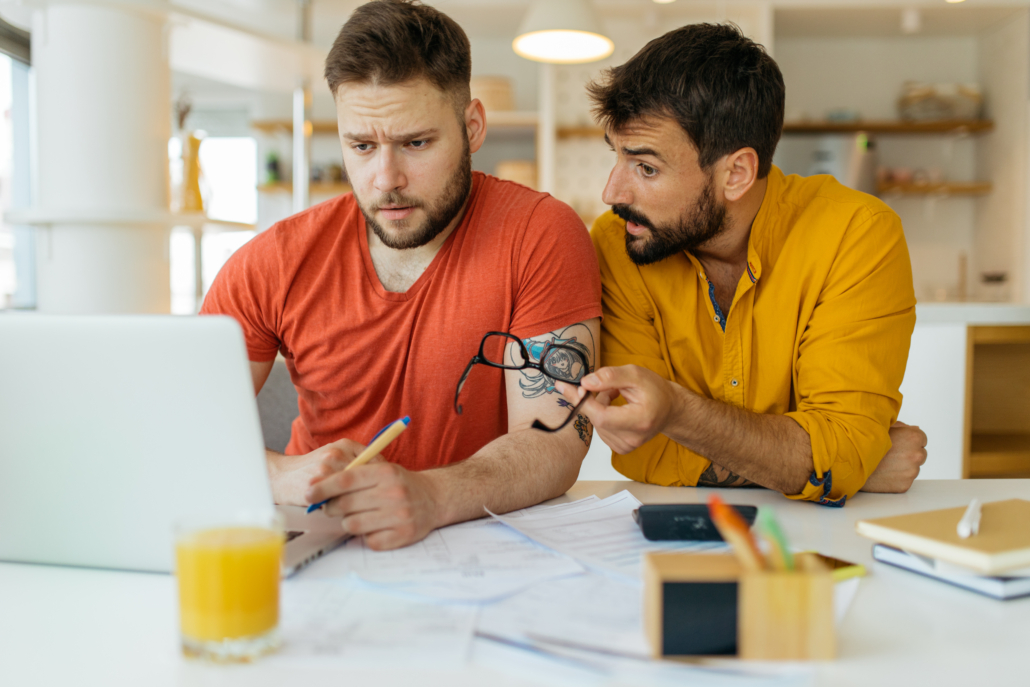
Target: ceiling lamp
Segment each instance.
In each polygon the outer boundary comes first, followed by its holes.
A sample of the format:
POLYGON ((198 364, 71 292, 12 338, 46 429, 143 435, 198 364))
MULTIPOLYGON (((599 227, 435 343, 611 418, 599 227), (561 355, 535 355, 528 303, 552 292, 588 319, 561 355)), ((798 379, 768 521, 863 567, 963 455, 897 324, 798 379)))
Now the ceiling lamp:
POLYGON ((534 0, 523 20, 512 46, 516 54, 534 61, 562 64, 587 63, 608 57, 614 50, 614 42, 602 33, 600 23, 588 0, 534 0))

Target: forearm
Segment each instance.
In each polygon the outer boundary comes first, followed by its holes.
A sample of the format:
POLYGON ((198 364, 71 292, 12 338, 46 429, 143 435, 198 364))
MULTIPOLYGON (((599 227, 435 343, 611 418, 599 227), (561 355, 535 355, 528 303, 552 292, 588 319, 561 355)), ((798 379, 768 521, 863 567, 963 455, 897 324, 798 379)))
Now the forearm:
POLYGON ((662 432, 671 439, 725 469, 753 483, 790 495, 800 493, 814 469, 811 443, 808 433, 789 417, 756 413, 718 401, 704 398, 670 381, 673 390, 674 400, 672 412, 662 432))
POLYGON ((494 440, 468 459, 460 463, 420 473, 430 480, 437 514, 435 528, 484 516, 484 507, 496 513, 503 513, 537 504, 565 493, 576 481, 587 448, 570 426, 556 435, 532 429, 524 429, 511 432, 494 440))

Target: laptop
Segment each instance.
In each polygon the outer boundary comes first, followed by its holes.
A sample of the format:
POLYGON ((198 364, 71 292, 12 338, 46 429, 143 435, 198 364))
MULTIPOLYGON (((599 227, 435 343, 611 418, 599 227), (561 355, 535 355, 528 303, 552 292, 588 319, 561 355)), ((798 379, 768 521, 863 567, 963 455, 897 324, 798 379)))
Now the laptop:
MULTIPOLYGON (((224 515, 273 508, 259 419, 242 331, 233 319, 225 317, 135 316, 55 316, 31 314, 0 314, 0 561, 67 565, 168 573, 174 569, 173 525, 184 518, 224 515)), ((281 507, 288 531, 283 566, 287 576, 345 540, 339 520, 298 507, 281 507)))

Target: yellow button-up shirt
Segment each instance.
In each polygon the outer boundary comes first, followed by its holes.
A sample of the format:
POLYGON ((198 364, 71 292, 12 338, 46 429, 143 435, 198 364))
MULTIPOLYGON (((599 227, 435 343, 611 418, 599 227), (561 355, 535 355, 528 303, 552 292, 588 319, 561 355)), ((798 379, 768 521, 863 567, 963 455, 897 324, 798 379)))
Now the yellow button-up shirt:
MULTIPOLYGON (((758 413, 788 415, 810 435, 815 470, 801 494, 787 496, 840 506, 863 486, 891 445, 888 432, 901 407, 900 391, 916 316, 910 261, 900 219, 888 206, 875 198, 844 187, 829 176, 787 177, 773 166, 761 208, 754 221, 748 244, 748 265, 739 282, 725 322, 720 323, 703 267, 693 255, 685 252, 645 267, 632 264, 625 251, 625 222, 609 212, 594 222, 592 236, 600 263, 603 293, 601 362, 608 367, 635 363, 696 393, 758 413)), ((664 485, 694 485, 711 462, 661 434, 628 455, 613 454, 613 467, 633 480, 664 485)))

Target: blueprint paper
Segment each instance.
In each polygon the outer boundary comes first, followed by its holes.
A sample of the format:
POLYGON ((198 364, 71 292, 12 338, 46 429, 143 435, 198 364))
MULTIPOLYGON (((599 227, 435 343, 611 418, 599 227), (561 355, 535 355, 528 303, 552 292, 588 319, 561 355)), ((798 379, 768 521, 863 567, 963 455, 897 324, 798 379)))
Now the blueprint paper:
POLYGON ((354 538, 296 575, 301 580, 332 579, 341 580, 353 575, 365 581, 403 594, 447 601, 488 601, 511 595, 541 581, 582 573, 585 569, 573 559, 542 547, 502 524, 487 518, 442 528, 431 533, 422 541, 407 547, 391 551, 374 551, 366 546, 363 538, 354 538))
POLYGON ((283 583, 280 631, 283 641, 282 648, 270 657, 270 661, 330 662, 334 665, 382 668, 426 667, 459 668, 465 664, 469 656, 477 610, 475 606, 430 603, 404 599, 370 590, 355 584, 321 581, 295 581, 283 583))
POLYGON ((613 575, 625 580, 640 581, 642 572, 642 557, 644 553, 654 551, 728 552, 729 548, 722 542, 655 542, 645 539, 632 516, 632 511, 642 504, 626 490, 597 502, 582 501, 544 510, 529 509, 505 515, 492 515, 497 521, 502 522, 544 546, 574 558, 594 570, 613 575))

